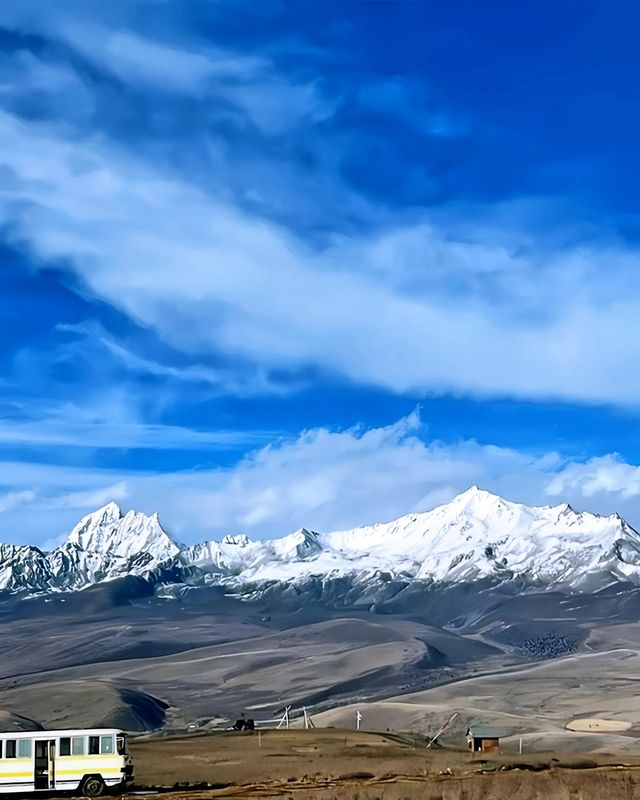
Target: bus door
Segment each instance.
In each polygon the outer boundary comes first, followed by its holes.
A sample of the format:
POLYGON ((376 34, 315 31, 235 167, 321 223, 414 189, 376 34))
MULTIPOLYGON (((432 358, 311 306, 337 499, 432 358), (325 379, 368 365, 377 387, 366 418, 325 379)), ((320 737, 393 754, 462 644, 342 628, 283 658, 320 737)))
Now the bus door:
POLYGON ((55 748, 56 744, 55 740, 35 740, 35 746, 34 769, 34 790, 45 790, 55 788, 55 748))

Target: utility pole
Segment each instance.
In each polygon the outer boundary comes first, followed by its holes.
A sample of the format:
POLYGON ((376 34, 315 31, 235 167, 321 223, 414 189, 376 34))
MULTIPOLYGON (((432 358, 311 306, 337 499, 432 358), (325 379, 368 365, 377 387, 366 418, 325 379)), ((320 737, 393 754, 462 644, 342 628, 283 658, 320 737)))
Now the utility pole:
POLYGON ((292 706, 288 705, 285 709, 284 713, 277 726, 276 729, 281 729, 284 725, 287 730, 289 729, 289 712, 292 706))
POLYGON ((310 716, 308 715, 306 707, 303 707, 304 723, 306 731, 307 730, 311 728, 315 728, 315 726, 310 716))
POLYGON ((426 746, 428 750, 452 723, 459 714, 456 712, 447 719, 436 733, 430 740, 426 746))

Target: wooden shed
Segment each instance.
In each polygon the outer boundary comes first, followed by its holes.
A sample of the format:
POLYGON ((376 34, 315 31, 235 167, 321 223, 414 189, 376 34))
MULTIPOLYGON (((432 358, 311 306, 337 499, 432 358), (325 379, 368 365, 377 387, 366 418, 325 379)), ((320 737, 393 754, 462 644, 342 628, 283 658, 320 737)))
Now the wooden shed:
POLYGON ((504 731, 496 727, 485 725, 472 725, 467 730, 467 735, 468 747, 472 752, 493 753, 498 753, 500 749, 500 738, 505 735, 504 731))

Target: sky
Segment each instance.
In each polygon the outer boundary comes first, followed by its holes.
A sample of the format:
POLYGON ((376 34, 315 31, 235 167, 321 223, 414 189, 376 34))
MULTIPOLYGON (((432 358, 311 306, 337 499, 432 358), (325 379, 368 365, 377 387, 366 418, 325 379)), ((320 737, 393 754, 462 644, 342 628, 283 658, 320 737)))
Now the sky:
POLYGON ((187 544, 236 532, 264 539, 304 527, 324 531, 386 520, 446 502, 473 483, 519 502, 572 505, 600 513, 618 512, 640 528, 640 216, 638 207, 640 115, 639 5, 632 2, 443 2, 400 0, 57 0, 23 0, 0 8, 0 541, 52 547, 85 515, 114 499, 124 509, 157 512, 165 528, 187 544))

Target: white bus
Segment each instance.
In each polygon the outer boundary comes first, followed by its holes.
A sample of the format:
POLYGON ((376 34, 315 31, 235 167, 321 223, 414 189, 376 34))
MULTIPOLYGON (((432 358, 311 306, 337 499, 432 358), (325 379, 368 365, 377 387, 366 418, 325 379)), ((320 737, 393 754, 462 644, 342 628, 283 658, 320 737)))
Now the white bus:
POLYGON ((88 797, 98 797, 108 788, 128 785, 133 779, 133 761, 128 753, 126 733, 117 729, 87 729, 77 730, 14 732, 0 733, 0 795, 14 792, 51 791, 79 792, 88 797))

